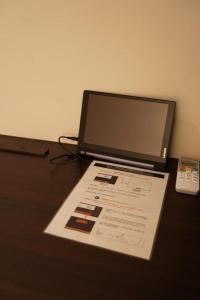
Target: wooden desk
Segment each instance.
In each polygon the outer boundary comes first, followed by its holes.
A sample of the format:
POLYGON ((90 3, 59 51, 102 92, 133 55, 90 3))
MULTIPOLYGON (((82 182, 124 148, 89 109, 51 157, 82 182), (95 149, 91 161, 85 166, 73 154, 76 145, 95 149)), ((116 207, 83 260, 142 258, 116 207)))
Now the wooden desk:
POLYGON ((169 159, 167 169, 171 174, 166 198, 164 202, 160 223, 151 261, 147 261, 67 240, 44 234, 43 231, 76 183, 84 172, 90 161, 85 159, 78 162, 56 166, 49 163, 49 159, 64 152, 57 143, 40 141, 34 143, 42 143, 47 145, 50 150, 49 154, 44 158, 10 153, 0 152, 0 258, 0 299, 35 300, 71 300, 78 299, 85 300, 118 299, 122 300, 153 299, 199 299, 200 295, 200 195, 196 197, 178 194, 174 190, 177 163, 176 159, 169 159))

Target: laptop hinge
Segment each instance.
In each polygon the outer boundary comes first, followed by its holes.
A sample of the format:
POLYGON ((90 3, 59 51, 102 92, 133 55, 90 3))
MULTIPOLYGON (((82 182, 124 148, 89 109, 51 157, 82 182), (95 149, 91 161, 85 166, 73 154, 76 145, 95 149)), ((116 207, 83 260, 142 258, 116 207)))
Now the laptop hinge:
POLYGON ((154 169, 154 165, 152 164, 145 163, 141 162, 136 162, 138 161, 124 159, 111 156, 104 155, 91 152, 84 151, 80 151, 80 154, 91 156, 96 158, 105 160, 119 163, 126 164, 133 166, 144 168, 150 169, 154 169))

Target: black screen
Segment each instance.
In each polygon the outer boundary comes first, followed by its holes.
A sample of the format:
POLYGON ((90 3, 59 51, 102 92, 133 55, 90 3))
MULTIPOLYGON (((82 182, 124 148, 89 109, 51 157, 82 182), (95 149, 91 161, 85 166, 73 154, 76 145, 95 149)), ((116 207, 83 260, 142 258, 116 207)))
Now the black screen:
POLYGON ((85 124, 84 143, 96 145, 116 149, 155 156, 160 156, 162 150, 163 138, 165 130, 166 121, 168 110, 168 103, 143 100, 135 98, 128 98, 117 96, 110 96, 102 94, 90 94, 88 98, 87 112, 85 124))

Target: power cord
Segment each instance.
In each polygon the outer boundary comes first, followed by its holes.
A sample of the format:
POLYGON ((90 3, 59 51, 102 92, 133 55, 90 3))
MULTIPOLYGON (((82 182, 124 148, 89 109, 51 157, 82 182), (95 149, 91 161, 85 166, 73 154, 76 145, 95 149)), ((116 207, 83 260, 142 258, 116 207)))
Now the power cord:
POLYGON ((55 164, 61 164, 70 162, 74 162, 80 159, 80 156, 76 153, 75 153, 67 148, 62 141, 62 139, 67 139, 75 141, 78 141, 78 139, 77 137, 73 137, 61 136, 58 138, 58 142, 62 149, 66 152, 68 153, 64 154, 54 157, 50 159, 50 163, 55 164))

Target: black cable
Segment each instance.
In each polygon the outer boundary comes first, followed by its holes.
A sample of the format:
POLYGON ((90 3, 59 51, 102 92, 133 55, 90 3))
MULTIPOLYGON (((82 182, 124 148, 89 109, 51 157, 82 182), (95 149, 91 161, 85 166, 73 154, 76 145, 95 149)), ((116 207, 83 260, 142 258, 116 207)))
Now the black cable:
POLYGON ((76 153, 75 153, 67 148, 64 144, 63 142, 62 144, 62 139, 68 139, 76 141, 78 141, 78 138, 76 137, 71 137, 61 136, 58 138, 58 142, 62 149, 66 152, 68 153, 64 154, 63 154, 50 159, 50 163, 55 164, 61 164, 70 162, 74 162, 78 160, 79 160, 80 156, 76 153))
POLYGON ((78 137, 64 137, 70 140, 77 141, 78 141, 78 137))
POLYGON ((71 139, 71 137, 62 136, 61 135, 58 139, 59 144, 64 150, 72 155, 74 155, 76 154, 64 146, 63 142, 62 144, 62 139, 71 139))

